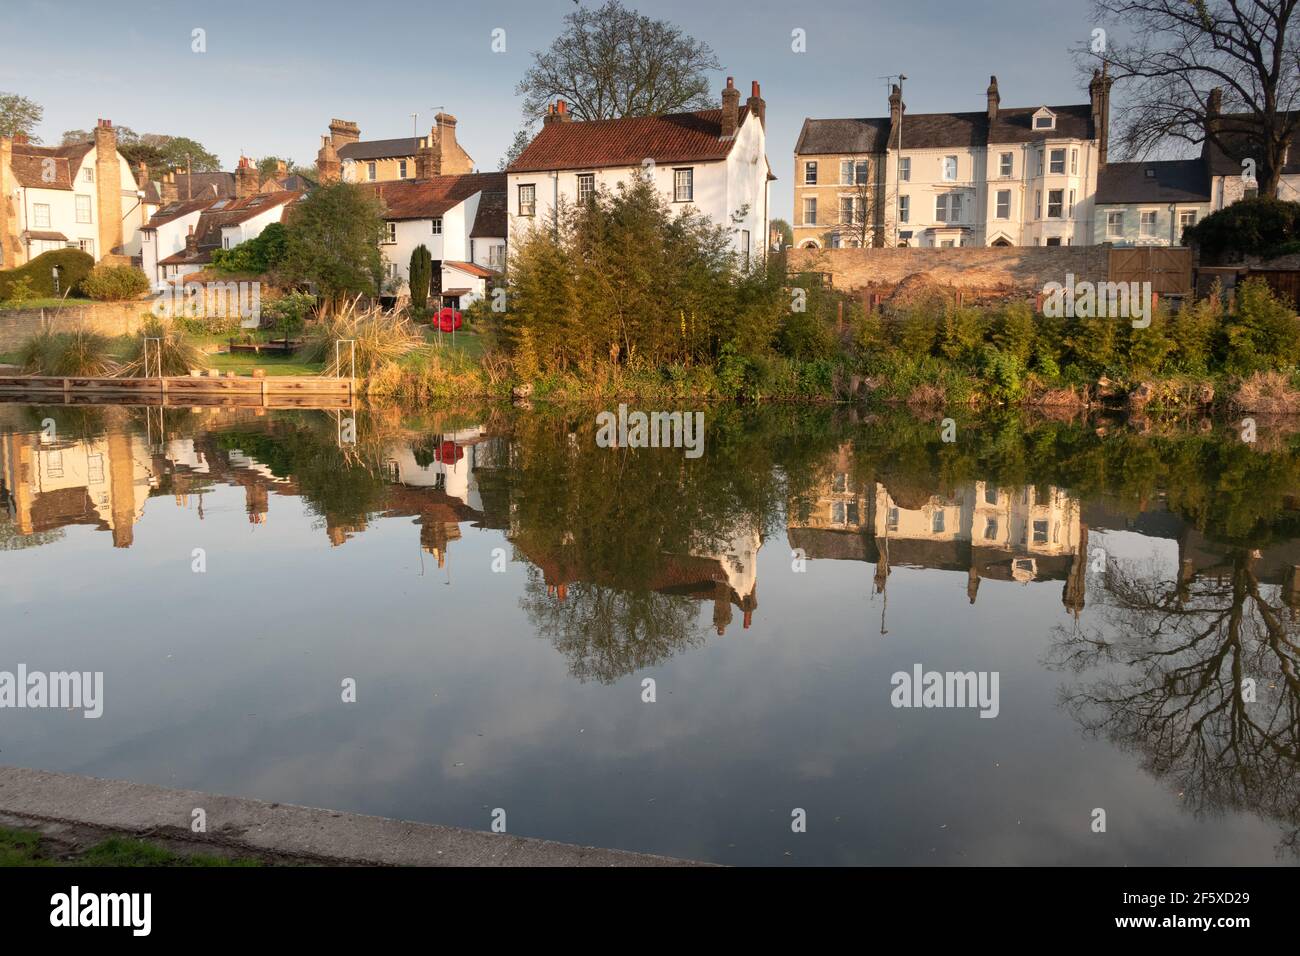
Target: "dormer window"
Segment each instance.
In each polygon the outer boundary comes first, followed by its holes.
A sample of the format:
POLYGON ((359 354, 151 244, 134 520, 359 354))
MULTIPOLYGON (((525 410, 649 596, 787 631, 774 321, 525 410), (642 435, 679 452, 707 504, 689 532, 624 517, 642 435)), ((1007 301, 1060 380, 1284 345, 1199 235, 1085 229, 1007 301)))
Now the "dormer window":
POLYGON ((1054 130, 1056 127, 1056 117, 1054 113, 1045 107, 1042 107, 1033 114, 1033 128, 1035 131, 1044 130, 1054 130))

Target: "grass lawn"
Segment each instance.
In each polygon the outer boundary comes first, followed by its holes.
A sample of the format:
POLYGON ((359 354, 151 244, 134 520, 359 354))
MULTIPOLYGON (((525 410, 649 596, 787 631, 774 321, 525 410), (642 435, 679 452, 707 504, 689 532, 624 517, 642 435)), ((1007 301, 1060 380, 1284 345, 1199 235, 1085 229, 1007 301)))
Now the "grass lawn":
POLYGON ((260 861, 243 858, 232 859, 206 854, 183 855, 147 842, 129 838, 111 837, 86 849, 64 854, 56 850, 36 832, 0 827, 0 867, 59 866, 108 867, 114 866, 137 867, 204 867, 259 866, 260 861))
POLYGON ((50 309, 65 306, 77 306, 98 304, 95 300, 80 298, 38 298, 19 301, 0 301, 0 311, 13 310, 42 309, 40 308, 50 309))
MULTIPOLYGON (((475 333, 458 330, 455 334, 454 350, 469 358, 477 359, 481 357, 485 349, 483 337, 475 333)), ((424 334, 429 342, 435 344, 439 343, 439 333, 433 326, 424 327, 424 334)), ((453 348, 452 333, 444 332, 441 336, 441 342, 444 348, 449 350, 453 348)))
POLYGON ((323 364, 306 362, 296 356, 266 355, 259 355, 252 353, 217 353, 206 356, 209 367, 223 372, 234 371, 242 375, 248 375, 256 368, 264 369, 268 376, 304 376, 319 375, 323 368, 323 364))

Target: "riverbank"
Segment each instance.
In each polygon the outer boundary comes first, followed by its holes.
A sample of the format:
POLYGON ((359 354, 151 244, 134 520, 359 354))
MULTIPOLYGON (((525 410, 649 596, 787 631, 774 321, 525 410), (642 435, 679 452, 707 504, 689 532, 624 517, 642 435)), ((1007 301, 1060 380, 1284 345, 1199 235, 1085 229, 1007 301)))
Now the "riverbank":
POLYGON ((88 845, 116 837, 147 838, 176 855, 205 854, 278 865, 377 866, 668 866, 700 865, 660 856, 566 844, 551 841, 284 804, 86 776, 14 767, 0 767, 0 826, 34 832, 61 845, 88 845), (206 833, 192 833, 191 824, 196 808, 205 811, 206 833))

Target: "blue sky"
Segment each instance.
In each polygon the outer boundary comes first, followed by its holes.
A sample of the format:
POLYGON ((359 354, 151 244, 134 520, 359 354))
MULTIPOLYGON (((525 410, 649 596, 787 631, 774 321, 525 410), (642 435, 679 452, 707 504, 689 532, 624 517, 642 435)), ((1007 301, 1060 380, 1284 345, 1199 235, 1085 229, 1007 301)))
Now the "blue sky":
MULTIPOLYGON (((535 51, 550 44, 574 0, 502 0, 492 9, 486 4, 368 0, 361 2, 122 0, 109 4, 72 0, 5 0, 7 23, 0 62, 0 90, 30 96, 46 109, 38 135, 55 143, 65 129, 90 129, 99 116, 138 131, 191 136, 219 155, 226 169, 233 168, 241 152, 256 157, 275 154, 310 164, 332 116, 358 121, 364 139, 411 135, 413 111, 426 131, 438 106, 458 116, 458 137, 481 169, 493 170, 521 122, 520 101, 513 90, 535 51), (191 32, 206 29, 207 53, 191 52, 191 32), (491 52, 493 29, 506 30, 506 53, 491 52), (77 27, 51 30, 50 23, 68 23, 74 9, 77 27)), ((713 83, 718 90, 729 73, 744 91, 758 78, 768 105, 768 153, 779 182, 773 184, 773 214, 788 217, 792 201, 793 146, 804 118, 887 114, 884 74, 906 73, 906 102, 911 112, 982 110, 989 74, 997 73, 1004 107, 1088 100, 1067 50, 1086 40, 1095 24, 1088 0, 989 0, 979 3, 927 0, 887 3, 823 0, 815 6, 762 0, 723 3, 716 0, 626 0, 628 6, 675 23, 712 46, 724 67, 713 83), (791 30, 806 30, 807 53, 791 52, 791 30)))

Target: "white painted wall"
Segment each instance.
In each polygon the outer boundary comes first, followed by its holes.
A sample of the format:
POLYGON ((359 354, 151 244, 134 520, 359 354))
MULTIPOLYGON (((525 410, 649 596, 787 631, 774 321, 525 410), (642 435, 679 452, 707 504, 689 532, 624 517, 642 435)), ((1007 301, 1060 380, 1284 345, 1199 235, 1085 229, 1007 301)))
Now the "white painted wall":
POLYGON ((507 174, 507 192, 510 240, 536 224, 550 221, 558 206, 573 206, 578 200, 578 175, 593 173, 596 189, 614 191, 634 175, 648 169, 656 187, 674 207, 695 208, 718 224, 733 230, 733 248, 741 250, 741 230, 749 231, 751 256, 764 253, 770 213, 770 195, 763 124, 752 114, 748 114, 737 134, 736 141, 726 159, 720 161, 507 174), (674 202, 674 170, 690 167, 693 171, 693 199, 689 202, 674 202), (519 210, 519 185, 535 185, 536 208, 535 217, 521 216, 519 210), (738 222, 733 222, 733 214, 745 209, 738 222))

